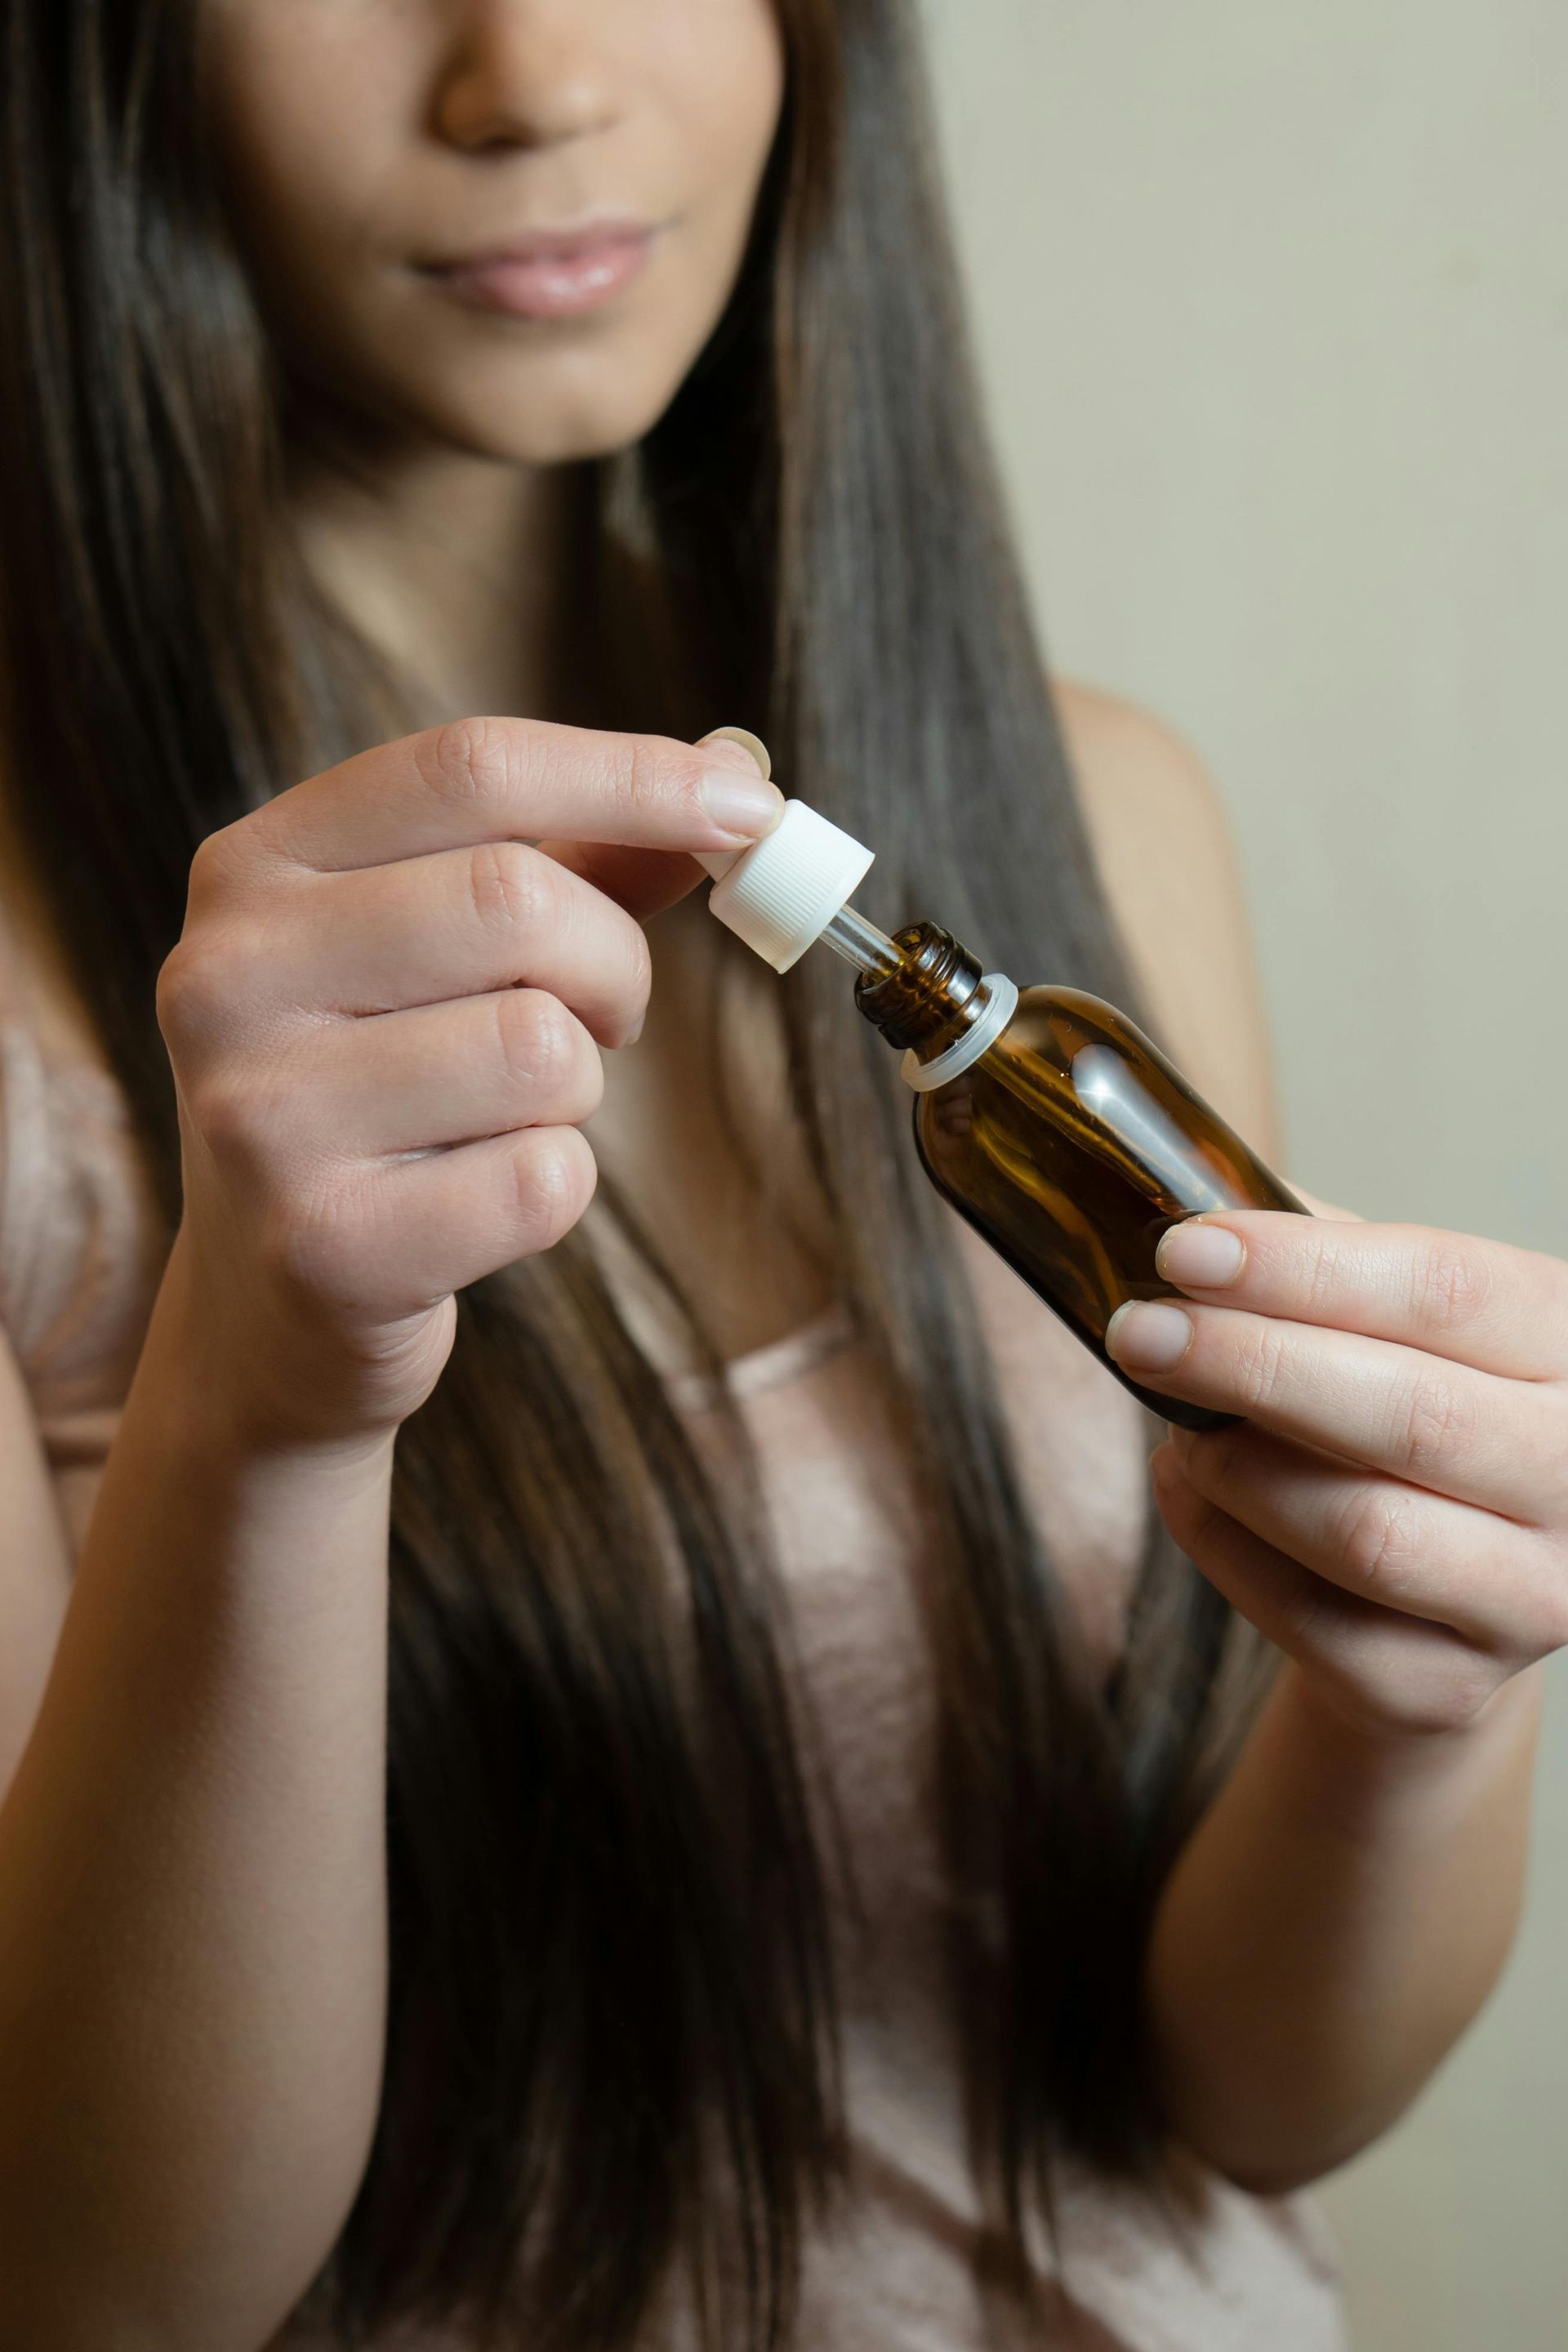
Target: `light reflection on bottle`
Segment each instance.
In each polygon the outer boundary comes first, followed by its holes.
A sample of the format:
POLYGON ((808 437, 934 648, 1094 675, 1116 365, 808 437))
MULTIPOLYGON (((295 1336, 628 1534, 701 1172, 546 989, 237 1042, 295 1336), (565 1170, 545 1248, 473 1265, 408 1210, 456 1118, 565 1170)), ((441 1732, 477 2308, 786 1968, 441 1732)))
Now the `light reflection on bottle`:
POLYGON ((1142 1086, 1126 1058, 1102 1045, 1090 1044, 1073 1055, 1069 1072, 1078 1098, 1138 1158, 1163 1187, 1181 1199, 1187 1214, 1239 1204, 1236 1188, 1222 1181, 1194 1137, 1184 1131, 1167 1110, 1142 1086))

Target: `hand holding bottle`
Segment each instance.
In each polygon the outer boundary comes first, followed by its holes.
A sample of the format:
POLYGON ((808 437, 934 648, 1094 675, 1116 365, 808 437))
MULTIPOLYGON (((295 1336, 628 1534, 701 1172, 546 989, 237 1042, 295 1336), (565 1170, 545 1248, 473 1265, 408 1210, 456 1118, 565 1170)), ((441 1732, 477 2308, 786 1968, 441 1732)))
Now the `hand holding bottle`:
POLYGON ((580 1126, 601 1098, 600 1051, 637 1034, 649 987, 649 957, 639 920, 700 878, 690 855, 743 846, 774 824, 784 803, 744 749, 727 741, 702 747, 500 719, 458 722, 370 751, 290 790, 205 841, 194 864, 185 930, 161 973, 158 1013, 177 1080, 184 1143, 184 1215, 171 1269, 195 1352, 236 1415, 279 1441, 384 1434, 426 1399, 449 1352, 456 1290, 561 1238, 590 1201, 595 1169, 580 1126))
POLYGON ((1464 1731, 1506 1683, 1568 1641, 1568 1266, 1549 1256, 1426 1228, 1228 1211, 1175 1224, 1160 1244, 1158 1270, 1190 1303, 1142 1302, 1123 1307, 1108 1336, 1112 1357, 1145 1388, 1246 1419, 1203 1434, 1179 1431, 1154 1456, 1155 1493, 1170 1532, 1232 1603, 1293 1659, 1306 1683, 1355 1728, 1380 1736, 1464 1731))

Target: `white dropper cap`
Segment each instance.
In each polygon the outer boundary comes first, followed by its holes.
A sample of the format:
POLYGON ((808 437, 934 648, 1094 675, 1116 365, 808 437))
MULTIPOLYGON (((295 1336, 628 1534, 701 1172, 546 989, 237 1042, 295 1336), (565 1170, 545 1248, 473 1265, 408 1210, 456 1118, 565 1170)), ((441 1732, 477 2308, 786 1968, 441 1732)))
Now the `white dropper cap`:
POLYGON ((874 853, 798 799, 791 799, 773 832, 742 851, 703 855, 700 862, 717 877, 709 898, 710 909, 778 972, 787 971, 847 903, 874 860, 874 853))
MULTIPOLYGON (((874 860, 874 854, 798 800, 790 800, 773 833, 743 850, 699 854, 699 861, 715 880, 709 900, 710 910, 778 971, 787 971, 842 910, 874 860)), ((703 741, 731 740, 748 751, 764 778, 771 776, 771 754, 761 740, 745 729, 728 727, 712 731, 703 741)))

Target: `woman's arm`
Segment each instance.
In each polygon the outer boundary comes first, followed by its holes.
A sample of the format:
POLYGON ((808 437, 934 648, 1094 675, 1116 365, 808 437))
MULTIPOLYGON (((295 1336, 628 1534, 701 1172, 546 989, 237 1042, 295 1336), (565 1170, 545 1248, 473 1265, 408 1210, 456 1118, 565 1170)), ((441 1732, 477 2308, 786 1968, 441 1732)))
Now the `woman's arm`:
POLYGON ((395 1432, 430 1396, 454 1339, 457 1291, 559 1239, 592 1196, 594 1159, 580 1130, 602 1088, 599 1051, 635 1034, 647 1003, 650 960, 637 915, 675 900, 700 877, 690 853, 738 847, 771 829, 784 804, 744 751, 496 720, 465 722, 371 751, 290 790, 206 841, 195 864, 184 933, 161 973, 157 1002, 182 1117, 184 1218, 97 1504, 39 1712, 0 1815, 0 2343, 76 2352, 257 2352, 287 2316, 331 2248, 358 2186, 377 2110, 385 1983, 384 1760, 388 1495, 395 1432))
POLYGON ((175 1255, 110 1457, 34 1732, 0 1813, 0 2339, 67 2352, 253 2352, 297 2300, 331 2246, 361 2178, 377 2109, 385 1974, 383 1871, 385 1554, 391 1442, 261 1454, 230 1427, 175 1255))
POLYGON ((1342 2164, 1396 2119, 1480 2007, 1509 1953, 1521 1903, 1540 1676, 1531 1671, 1505 1686, 1479 1722, 1447 1733, 1369 1735, 1320 1704, 1298 1669, 1287 1665, 1233 1776, 1188 1844, 1163 1899, 1150 1960, 1150 1997, 1171 2118, 1180 2136, 1234 2181, 1262 2193, 1280 2193, 1342 2164))
MULTIPOLYGON (((1342 2162, 1399 2114, 1480 2006, 1508 1954, 1521 1906, 1540 1674, 1528 1665, 1500 1689, 1473 1654, 1434 1654, 1437 1622, 1411 1619, 1304 1572, 1298 1561, 1346 1579, 1346 1550, 1383 1541, 1382 1487, 1351 1475, 1337 1503, 1362 1515, 1312 1538, 1290 1515, 1283 1489, 1302 1458, 1285 1450, 1265 1458, 1252 1431, 1164 1449, 1157 1459, 1162 1507, 1183 1546, 1245 1612, 1289 1648, 1310 1618, 1344 1650, 1347 1611, 1384 1641, 1382 1675, 1366 1704, 1347 1706, 1310 1645, 1307 1669, 1289 1661, 1233 1775, 1184 1852, 1162 1903, 1152 1948, 1148 1992, 1174 2127, 1216 2167, 1249 2188, 1279 2190, 1342 2162), (1459 1675, 1416 1729, 1397 1719, 1401 1693, 1419 1703, 1434 1664, 1459 1675)), ((1257 984, 1235 861, 1215 795, 1193 754, 1140 711, 1081 690, 1064 697, 1066 725, 1102 871, 1152 1005, 1189 1076, 1268 1157, 1277 1132, 1257 984)), ((1492 1258, 1451 1238, 1428 1254, 1435 1300, 1487 1287, 1492 1258)), ((1539 1630, 1519 1617, 1513 1664, 1552 1645, 1551 1551, 1542 1562, 1546 1614, 1539 1630)), ((1327 1286, 1307 1268, 1319 1305, 1281 1293, 1261 1303, 1278 1316, 1332 1317, 1327 1286)), ((1354 1226, 1395 1287, 1413 1251, 1354 1226)), ((1231 1379, 1258 1382, 1268 1357, 1256 1346, 1231 1359, 1231 1379)), ((1449 1578, 1485 1579, 1489 1564, 1479 1548, 1449 1578)), ((1523 1383, 1497 1383, 1500 1400, 1531 1406, 1523 1383)), ((1190 1394, 1190 1376, 1138 1375, 1190 1394)), ((1358 1330, 1373 1319, 1346 1298, 1342 1315, 1358 1330)), ((1408 1544, 1387 1546, 1383 1568, 1407 1561, 1408 1544)), ((1251 1306, 1243 1291, 1197 1294, 1251 1306)), ((1441 1579, 1435 1538, 1425 1554, 1441 1579)))
POLYGON ((1479 2006, 1505 1958, 1520 1908, 1540 1660, 1568 1642, 1568 1266, 1546 1256, 1419 1228, 1223 1211, 1171 1229, 1158 1256, 1184 1302, 1126 1307, 1107 1336, 1116 1359, 1157 1389, 1246 1418, 1196 1435, 1180 1432, 1154 1456, 1155 1494, 1170 1531, 1220 1591, 1289 1655, 1291 1664, 1233 1780, 1179 1864, 1154 1940, 1152 1994, 1180 2126, 1238 2179, 1274 2186, 1311 2177, 1349 2156, 1397 2115, 1479 2006))

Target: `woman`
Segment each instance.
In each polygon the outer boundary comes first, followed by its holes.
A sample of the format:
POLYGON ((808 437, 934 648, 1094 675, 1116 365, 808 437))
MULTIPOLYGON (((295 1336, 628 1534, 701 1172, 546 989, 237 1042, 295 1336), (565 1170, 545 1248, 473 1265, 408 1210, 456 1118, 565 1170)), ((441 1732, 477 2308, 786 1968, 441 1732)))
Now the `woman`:
POLYGON ((1150 1532, 1142 1417, 923 1188, 894 1073, 821 957, 776 985, 704 915, 692 856, 765 833, 781 804, 743 729, 700 740, 721 711, 760 729, 787 784, 879 847, 867 912, 936 915, 1024 978, 1057 971, 1147 1011, 1197 1080, 1267 1150, 1270 1118, 1232 873, 1203 780, 1152 721, 1041 678, 964 383, 903 10, 890 0, 12 1, 6 16, 4 657, 7 856, 4 1805, 0 1824, 0 2292, 7 2341, 76 2347, 811 2345, 1327 2346, 1339 2340, 1331 2263, 1299 2189, 1387 2126, 1482 2000, 1513 1929, 1540 1655, 1567 1636, 1563 1268, 1484 1244, 1338 1218, 1209 1220, 1169 1244, 1168 1274, 1194 1297, 1121 1327, 1141 1381, 1251 1416, 1245 1429, 1159 1447, 1150 1532))

